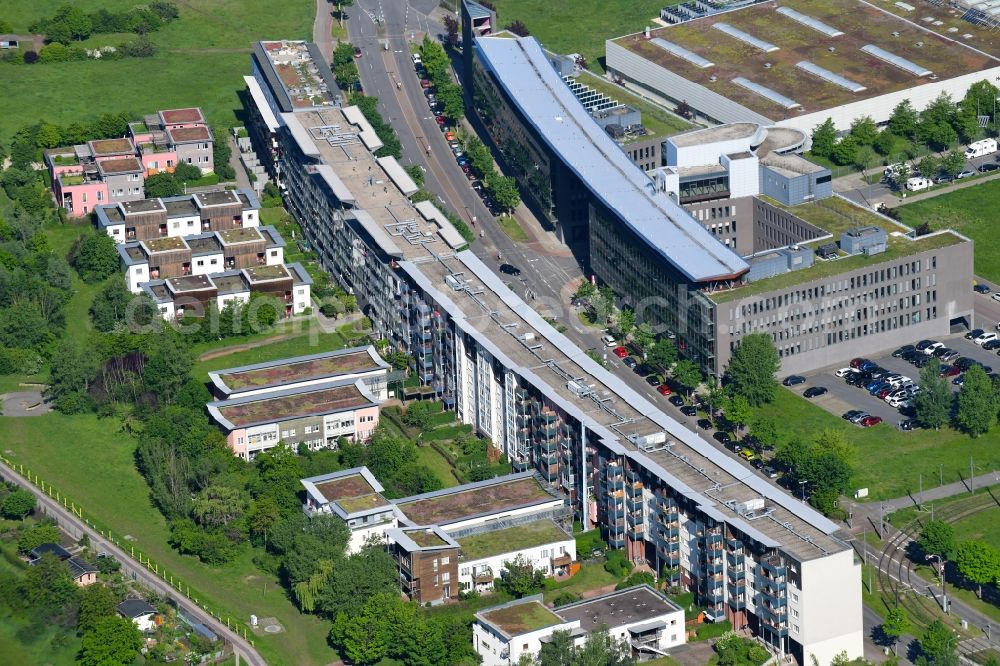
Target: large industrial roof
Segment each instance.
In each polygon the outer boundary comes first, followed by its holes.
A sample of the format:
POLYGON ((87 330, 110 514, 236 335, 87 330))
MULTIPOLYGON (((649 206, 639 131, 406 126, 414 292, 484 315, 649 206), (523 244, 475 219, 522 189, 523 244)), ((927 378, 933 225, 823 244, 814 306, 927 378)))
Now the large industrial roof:
POLYGON ((596 196, 630 228, 692 281, 705 281, 741 274, 749 268, 746 262, 716 239, 665 193, 656 192, 654 183, 588 115, 550 64, 538 42, 532 38, 511 39, 486 37, 477 40, 477 46, 498 82, 547 144, 596 196))

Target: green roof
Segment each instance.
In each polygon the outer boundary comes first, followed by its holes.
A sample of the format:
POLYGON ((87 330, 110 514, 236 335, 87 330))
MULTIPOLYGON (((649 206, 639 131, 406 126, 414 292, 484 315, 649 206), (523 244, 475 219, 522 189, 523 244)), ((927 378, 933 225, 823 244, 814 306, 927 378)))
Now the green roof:
POLYGON ((822 244, 839 241, 841 233, 857 227, 876 226, 883 228, 889 234, 887 250, 883 253, 870 256, 859 254, 834 260, 821 260, 817 258, 811 267, 783 273, 729 290, 706 294, 713 302, 723 303, 830 277, 868 266, 873 266, 922 252, 965 242, 964 238, 950 231, 913 239, 908 236, 892 235, 896 233, 908 233, 906 228, 888 219, 838 197, 834 197, 792 207, 788 207, 766 197, 759 197, 768 203, 790 212, 804 220, 830 233, 832 237, 800 244, 813 249, 822 244))
POLYGON ((509 636, 513 636, 533 631, 564 622, 560 617, 537 601, 530 601, 486 611, 480 614, 483 619, 509 636))
POLYGON ((468 559, 478 559, 517 551, 560 541, 568 541, 572 539, 551 520, 543 520, 528 524, 469 536, 457 539, 464 557, 468 559))
POLYGON ((449 545, 446 541, 439 536, 431 529, 414 529, 406 532, 406 535, 419 546, 425 548, 435 547, 449 545))
POLYGON ((658 137, 668 137, 693 128, 692 124, 672 114, 628 90, 590 72, 584 70, 575 80, 619 102, 634 107, 642 113, 642 125, 648 131, 646 135, 634 137, 622 142, 626 144, 636 140, 658 137))

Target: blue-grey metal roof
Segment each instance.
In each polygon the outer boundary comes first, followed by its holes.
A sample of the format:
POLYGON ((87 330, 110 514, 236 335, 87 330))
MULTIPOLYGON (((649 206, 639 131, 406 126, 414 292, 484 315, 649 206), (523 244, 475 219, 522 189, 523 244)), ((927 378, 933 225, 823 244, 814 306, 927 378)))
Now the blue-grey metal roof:
POLYGON ((733 79, 732 82, 773 102, 781 106, 786 109, 793 109, 801 106, 801 104, 783 95, 772 89, 740 76, 733 79))
POLYGON ((795 66, 801 69, 836 85, 856 93, 865 91, 866 87, 845 77, 835 73, 811 62, 803 60, 797 63, 795 66))
POLYGON ((742 30, 723 22, 717 22, 712 27, 738 40, 742 41, 755 47, 766 53, 779 50, 779 47, 771 43, 756 37, 742 30))
POLYGON ((653 44, 665 50, 669 53, 686 61, 702 69, 714 66, 714 63, 684 47, 659 37, 650 39, 653 44))
POLYGON ((476 40, 476 46, 482 59, 515 105, 549 147, 612 212, 639 237, 692 281, 699 282, 741 274, 748 270, 748 264, 733 251, 720 242, 675 201, 665 193, 657 191, 654 183, 594 121, 555 71, 538 42, 532 38, 509 39, 485 37, 476 40))
POLYGON ((895 66, 918 77, 928 76, 932 74, 932 71, 907 59, 903 58, 875 45, 869 44, 861 47, 861 50, 866 53, 895 66))
POLYGON ((789 7, 783 7, 776 8, 777 12, 784 15, 789 18, 804 25, 829 37, 838 37, 845 33, 829 25, 789 7))

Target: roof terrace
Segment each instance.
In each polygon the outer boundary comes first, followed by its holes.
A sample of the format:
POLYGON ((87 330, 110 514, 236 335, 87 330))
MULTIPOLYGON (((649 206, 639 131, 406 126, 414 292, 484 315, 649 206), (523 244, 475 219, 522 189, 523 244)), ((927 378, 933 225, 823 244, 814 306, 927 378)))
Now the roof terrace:
POLYGON ((563 624, 564 620, 537 600, 520 602, 481 612, 477 614, 481 619, 502 632, 509 638, 541 629, 553 625, 563 624))
POLYGON ((474 560, 517 551, 562 541, 568 541, 574 539, 551 520, 540 520, 528 524, 481 533, 456 539, 461 547, 462 555, 465 559, 474 560))
POLYGON ((260 41, 264 54, 272 67, 277 79, 294 108, 306 108, 335 105, 335 91, 330 89, 330 82, 325 79, 306 41, 260 41))

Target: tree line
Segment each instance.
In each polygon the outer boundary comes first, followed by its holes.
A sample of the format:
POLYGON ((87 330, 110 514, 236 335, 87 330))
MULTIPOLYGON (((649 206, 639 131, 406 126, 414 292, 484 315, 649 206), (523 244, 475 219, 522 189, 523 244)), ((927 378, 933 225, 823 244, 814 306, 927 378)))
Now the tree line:
POLYGON ((937 429, 950 424, 975 438, 988 433, 995 426, 1000 415, 1000 381, 990 377, 979 364, 971 365, 962 375, 963 380, 958 394, 953 393, 948 385, 948 379, 941 375, 942 367, 938 359, 934 358, 920 370, 920 391, 913 400, 917 418, 924 427, 937 429))

